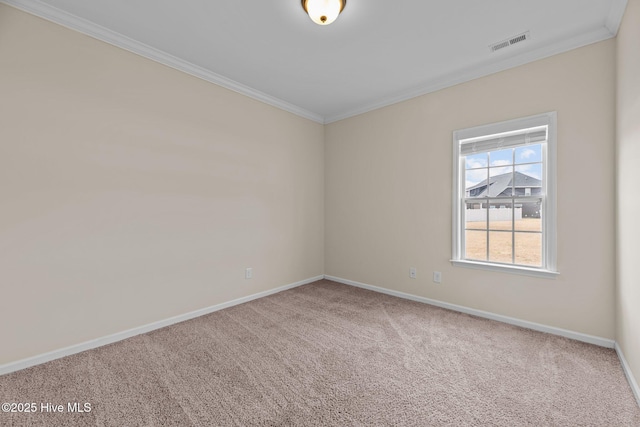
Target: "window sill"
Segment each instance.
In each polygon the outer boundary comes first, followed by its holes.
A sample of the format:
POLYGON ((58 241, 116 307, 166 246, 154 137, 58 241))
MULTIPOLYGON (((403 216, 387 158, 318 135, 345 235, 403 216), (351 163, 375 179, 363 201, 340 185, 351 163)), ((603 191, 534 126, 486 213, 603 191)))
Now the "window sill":
POLYGON ((455 266, 476 269, 523 275, 551 279, 555 279, 560 273, 553 271, 534 268, 530 268, 518 266, 514 266, 495 264, 475 261, 461 260, 451 260, 451 263, 455 266))

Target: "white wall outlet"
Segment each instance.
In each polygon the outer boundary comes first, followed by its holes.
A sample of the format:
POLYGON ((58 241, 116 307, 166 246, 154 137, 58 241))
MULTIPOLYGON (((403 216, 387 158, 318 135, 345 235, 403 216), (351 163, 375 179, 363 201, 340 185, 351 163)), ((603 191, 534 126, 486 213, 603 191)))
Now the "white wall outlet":
POLYGON ((251 268, 246 268, 245 271, 245 279, 252 279, 253 275, 253 269, 251 268))
POLYGON ((416 279, 417 275, 417 271, 415 267, 410 267, 409 277, 413 279, 416 279))
POLYGON ((438 271, 434 271, 433 274, 433 282, 437 283, 441 283, 442 281, 442 273, 438 271))

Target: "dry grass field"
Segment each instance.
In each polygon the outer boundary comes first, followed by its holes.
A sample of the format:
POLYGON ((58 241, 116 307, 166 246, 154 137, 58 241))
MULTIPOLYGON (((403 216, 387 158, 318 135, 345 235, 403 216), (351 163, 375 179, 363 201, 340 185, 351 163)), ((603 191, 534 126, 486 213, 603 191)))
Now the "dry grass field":
MULTIPOLYGON (((515 222, 514 228, 515 232, 515 264, 531 266, 541 266, 542 254, 541 218, 524 218, 515 222), (540 233, 523 233, 522 231, 531 231, 540 233)), ((489 225, 489 261, 512 263, 512 221, 492 221, 489 225)), ((487 261, 487 235, 485 222, 466 222, 466 259, 487 261)))

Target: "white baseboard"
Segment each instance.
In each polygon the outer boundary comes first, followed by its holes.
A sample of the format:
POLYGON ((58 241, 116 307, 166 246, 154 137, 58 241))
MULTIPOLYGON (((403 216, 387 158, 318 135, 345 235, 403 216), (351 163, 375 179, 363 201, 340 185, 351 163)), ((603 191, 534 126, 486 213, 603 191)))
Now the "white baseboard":
POLYGON ((564 329, 536 323, 466 307, 388 289, 359 282, 328 275, 324 275, 325 279, 340 283, 370 290, 381 293, 448 309, 455 311, 514 325, 529 329, 560 336, 608 348, 615 348, 624 372, 630 386, 638 404, 640 407, 640 388, 630 368, 618 343, 613 340, 572 331, 564 329))
POLYGON ((638 404, 640 407, 640 387, 637 382, 632 372, 630 367, 627 362, 621 349, 617 342, 615 344, 615 349, 621 362, 624 372, 630 386, 638 404))
POLYGON ((2 365, 0 365, 0 375, 6 374, 74 354, 113 343, 119 341, 181 322, 237 305, 316 281, 321 280, 325 277, 321 275, 266 291, 261 292, 237 299, 159 321, 113 334, 42 354, 2 365))
POLYGON ((554 327, 527 321, 467 307, 431 299, 367 284, 332 276, 324 275, 325 279, 378 292, 443 308, 459 312, 497 321, 521 327, 564 337, 608 348, 614 348, 615 341, 608 339, 554 327))
POLYGON ((138 327, 32 357, 9 363, 0 366, 0 375, 6 374, 95 348, 106 345, 217 311, 323 279, 329 280, 394 296, 440 307, 534 330, 561 336, 609 348, 615 348, 621 362, 624 371, 636 399, 640 406, 640 389, 618 344, 612 340, 522 320, 418 296, 328 275, 309 278, 304 280, 223 303, 138 327))

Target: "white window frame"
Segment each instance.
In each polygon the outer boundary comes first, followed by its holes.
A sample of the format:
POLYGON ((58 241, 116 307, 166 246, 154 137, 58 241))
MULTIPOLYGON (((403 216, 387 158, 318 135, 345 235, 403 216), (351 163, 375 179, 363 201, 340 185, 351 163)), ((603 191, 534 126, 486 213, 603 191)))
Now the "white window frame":
POLYGON ((452 254, 451 263, 457 266, 520 274, 539 277, 553 278, 558 275, 556 259, 557 259, 556 245, 557 240, 556 185, 557 180, 556 161, 557 112, 550 112, 542 114, 459 130, 453 132, 453 210, 452 227, 453 231, 452 254), (542 154, 543 164, 542 168, 543 180, 542 195, 544 199, 542 215, 542 267, 538 268, 484 261, 469 260, 464 258, 464 240, 465 220, 464 216, 465 186, 465 156, 461 154, 461 146, 475 140, 480 141, 494 138, 502 134, 519 133, 526 129, 536 128, 542 126, 547 126, 547 141, 542 146, 542 154))

